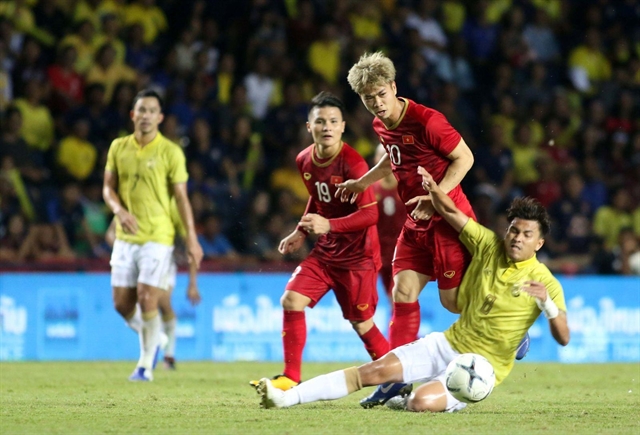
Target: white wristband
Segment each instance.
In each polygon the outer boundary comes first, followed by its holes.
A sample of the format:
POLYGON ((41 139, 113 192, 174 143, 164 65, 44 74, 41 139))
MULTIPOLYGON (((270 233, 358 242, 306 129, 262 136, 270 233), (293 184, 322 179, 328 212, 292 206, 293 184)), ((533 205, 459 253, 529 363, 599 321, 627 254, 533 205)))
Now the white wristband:
POLYGON ((546 318, 550 320, 556 318, 559 314, 559 310, 557 306, 550 296, 548 295, 545 301, 543 303, 539 298, 535 298, 537 305, 542 312, 546 318))

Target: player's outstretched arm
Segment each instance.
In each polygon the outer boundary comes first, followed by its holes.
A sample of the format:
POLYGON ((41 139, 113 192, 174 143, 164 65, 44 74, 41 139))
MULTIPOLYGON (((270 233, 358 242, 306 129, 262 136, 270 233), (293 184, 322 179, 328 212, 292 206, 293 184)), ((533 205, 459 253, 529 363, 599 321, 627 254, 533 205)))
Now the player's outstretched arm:
POLYGON ((423 183, 423 187, 429 192, 434 209, 459 233, 469 220, 468 216, 458 209, 452 199, 440 188, 431 175, 423 167, 419 166, 418 169, 418 174, 422 175, 423 183))
POLYGON ((550 329, 553 337, 560 345, 565 346, 569 343, 570 337, 570 331, 568 325, 566 313, 558 308, 550 296, 544 283, 535 281, 527 281, 522 289, 531 296, 535 298, 536 303, 549 322, 550 329))
POLYGON ((354 203, 360 193, 364 192, 370 185, 379 180, 392 173, 391 163, 389 157, 386 153, 374 167, 357 180, 350 179, 336 185, 337 189, 335 195, 336 198, 340 198, 341 202, 349 202, 354 203))
POLYGON ((104 175, 103 190, 103 199, 113 213, 119 220, 123 230, 127 233, 131 234, 135 234, 138 228, 136 218, 127 211, 121 202, 117 193, 118 179, 117 174, 109 170, 106 170, 104 175))

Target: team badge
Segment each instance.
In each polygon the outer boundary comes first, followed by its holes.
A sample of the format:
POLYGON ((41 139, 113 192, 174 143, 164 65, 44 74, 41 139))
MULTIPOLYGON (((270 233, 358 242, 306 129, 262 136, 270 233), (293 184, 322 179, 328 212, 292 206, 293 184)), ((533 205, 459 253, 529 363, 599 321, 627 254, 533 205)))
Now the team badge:
POLYGON ((330 178, 330 184, 335 185, 333 184, 338 184, 343 182, 343 178, 342 176, 332 175, 330 178))
POLYGON ((312 175, 310 173, 306 172, 303 175, 304 179, 308 181, 309 180, 311 179, 312 175))
POLYGON ((369 306, 369 304, 359 304, 356 306, 358 310, 363 311, 365 311, 369 306))
POLYGON ((444 273, 444 276, 449 279, 454 277, 455 276, 455 272, 456 271, 452 270, 444 273))
POLYGON ((402 138, 403 144, 407 145, 408 144, 414 144, 414 136, 410 135, 403 135, 402 138))

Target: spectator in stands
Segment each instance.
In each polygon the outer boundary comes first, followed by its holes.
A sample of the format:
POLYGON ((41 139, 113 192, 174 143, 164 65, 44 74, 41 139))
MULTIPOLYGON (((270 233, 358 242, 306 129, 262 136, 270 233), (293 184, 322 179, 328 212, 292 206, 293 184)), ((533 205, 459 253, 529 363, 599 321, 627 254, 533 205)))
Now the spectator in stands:
POLYGON ((623 228, 630 227, 633 225, 632 214, 632 206, 630 194, 624 189, 619 187, 614 189, 610 196, 611 200, 609 205, 605 205, 598 208, 595 212, 593 223, 593 233, 604 239, 604 244, 605 248, 610 250, 614 248, 619 240, 619 235, 623 228))
POLYGON ((0 235, 0 261, 13 262, 17 261, 20 250, 26 239, 28 230, 28 225, 24 217, 20 214, 15 214, 8 217, 8 222, 5 229, 4 234, 0 235))
POLYGON ((550 240, 556 255, 570 254, 575 255, 588 255, 592 238, 591 226, 590 222, 593 215, 593 211, 590 204, 583 199, 583 194, 585 183, 581 175, 577 172, 571 172, 565 176, 563 187, 563 195, 560 199, 553 203, 549 210, 553 225, 550 240))
POLYGON ((69 245, 62 225, 58 224, 40 224, 36 225, 31 225, 27 236, 18 253, 18 260, 41 262, 66 261, 74 260, 75 256, 69 245))
POLYGON ((79 256, 86 256, 93 252, 94 248, 98 247, 100 240, 91 230, 85 217, 84 208, 82 204, 82 192, 78 183, 71 182, 64 185, 60 197, 49 199, 47 205, 47 219, 50 224, 54 226, 61 226, 64 232, 64 239, 72 250, 79 256))
POLYGON ((202 233, 198 235, 198 240, 203 249, 205 259, 218 258, 222 258, 233 259, 238 257, 233 247, 228 239, 221 231, 219 217, 212 213, 204 217, 202 228, 202 233))
POLYGON ((117 64, 124 64, 126 56, 126 46, 120 37, 120 21, 118 16, 114 13, 108 13, 102 16, 101 22, 98 28, 102 31, 97 35, 94 43, 97 47, 101 47, 107 44, 111 46, 115 50, 114 61, 117 64))
POLYGON ((133 24, 141 24, 144 30, 144 39, 145 43, 150 44, 157 42, 158 37, 168 29, 168 23, 165 14, 162 9, 155 4, 155 0, 137 0, 125 7, 124 16, 125 25, 129 26, 133 24))
POLYGON ((47 151, 53 143, 55 134, 53 118, 49 109, 43 102, 45 97, 45 85, 37 79, 31 79, 26 82, 24 98, 17 98, 14 103, 19 110, 22 116, 21 136, 30 148, 40 151, 47 151))
POLYGON ((12 81, 14 94, 18 96, 25 96, 27 83, 34 80, 44 84, 46 77, 46 69, 43 62, 41 46, 34 38, 26 37, 23 43, 20 55, 15 64, 12 71, 12 81))
POLYGON ((417 30, 421 41, 421 46, 420 51, 427 61, 431 62, 435 62, 438 56, 446 49, 448 41, 443 29, 435 18, 435 15, 439 5, 437 1, 433 0, 420 0, 417 7, 416 11, 409 14, 405 22, 406 27, 417 30))
POLYGON ((338 30, 335 24, 329 23, 321 28, 321 37, 317 40, 311 43, 308 53, 308 65, 311 71, 316 74, 329 84, 334 85, 338 82, 340 71, 342 49, 338 35, 338 30))
POLYGON ((74 66, 77 56, 75 47, 71 45, 60 47, 57 62, 47 68, 47 75, 48 81, 51 87, 51 106, 55 112, 59 113, 64 112, 76 107, 82 103, 84 90, 84 82, 82 76, 75 71, 74 66))
POLYGON ((98 154, 96 147, 88 141, 90 125, 87 119, 80 118, 75 120, 71 128, 71 134, 61 140, 59 146, 57 153, 57 162, 61 171, 60 178, 64 180, 69 180, 82 181, 88 178, 92 173, 96 165, 98 154))
POLYGON ((44 165, 44 161, 43 154, 39 151, 28 146, 21 136, 22 120, 22 114, 15 106, 11 106, 5 111, 0 137, 0 161, 8 157, 12 159, 12 165, 18 169, 23 180, 30 186, 38 185, 48 179, 50 172, 44 165))
POLYGON ((60 47, 71 45, 76 48, 77 56, 75 63, 75 71, 83 76, 87 72, 93 63, 96 50, 95 41, 95 27, 91 21, 87 19, 85 19, 76 23, 76 32, 67 34, 59 43, 60 47))
POLYGON ((543 63, 556 62, 560 60, 560 54, 559 45, 550 23, 548 14, 542 7, 535 10, 535 18, 533 22, 525 26, 523 32, 523 36, 531 51, 533 59, 543 63))
POLYGON ((601 35, 597 28, 593 27, 587 31, 585 38, 585 43, 573 49, 569 55, 568 61, 569 73, 573 86, 578 90, 588 95, 592 95, 596 92, 597 86, 611 77, 611 63, 602 50, 601 43, 601 35))
POLYGON ((86 75, 86 80, 87 84, 102 84, 104 87, 104 101, 107 105, 111 100, 114 91, 117 84, 121 82, 136 82, 137 78, 137 72, 126 65, 116 61, 116 51, 110 43, 106 43, 100 47, 96 54, 95 63, 89 69, 86 75))

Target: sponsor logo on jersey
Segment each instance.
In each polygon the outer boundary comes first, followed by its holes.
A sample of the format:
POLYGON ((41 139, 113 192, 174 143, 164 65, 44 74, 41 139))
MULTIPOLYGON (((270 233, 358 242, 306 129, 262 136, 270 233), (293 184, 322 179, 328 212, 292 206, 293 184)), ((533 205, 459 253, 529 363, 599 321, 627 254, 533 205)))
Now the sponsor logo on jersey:
POLYGON ((453 270, 449 271, 448 271, 444 273, 444 276, 447 278, 453 278, 455 275, 455 271, 453 270))
POLYGON ((306 172, 303 175, 304 179, 308 181, 309 180, 311 179, 312 175, 310 173, 306 172))
POLYGON ((343 178, 342 176, 332 175, 330 178, 330 184, 338 184, 343 182, 343 178))
POLYGON ((414 144, 414 136, 410 135, 403 135, 402 138, 403 144, 414 144))
POLYGON ((365 311, 369 306, 369 304, 359 304, 356 306, 358 310, 363 311, 365 311))

